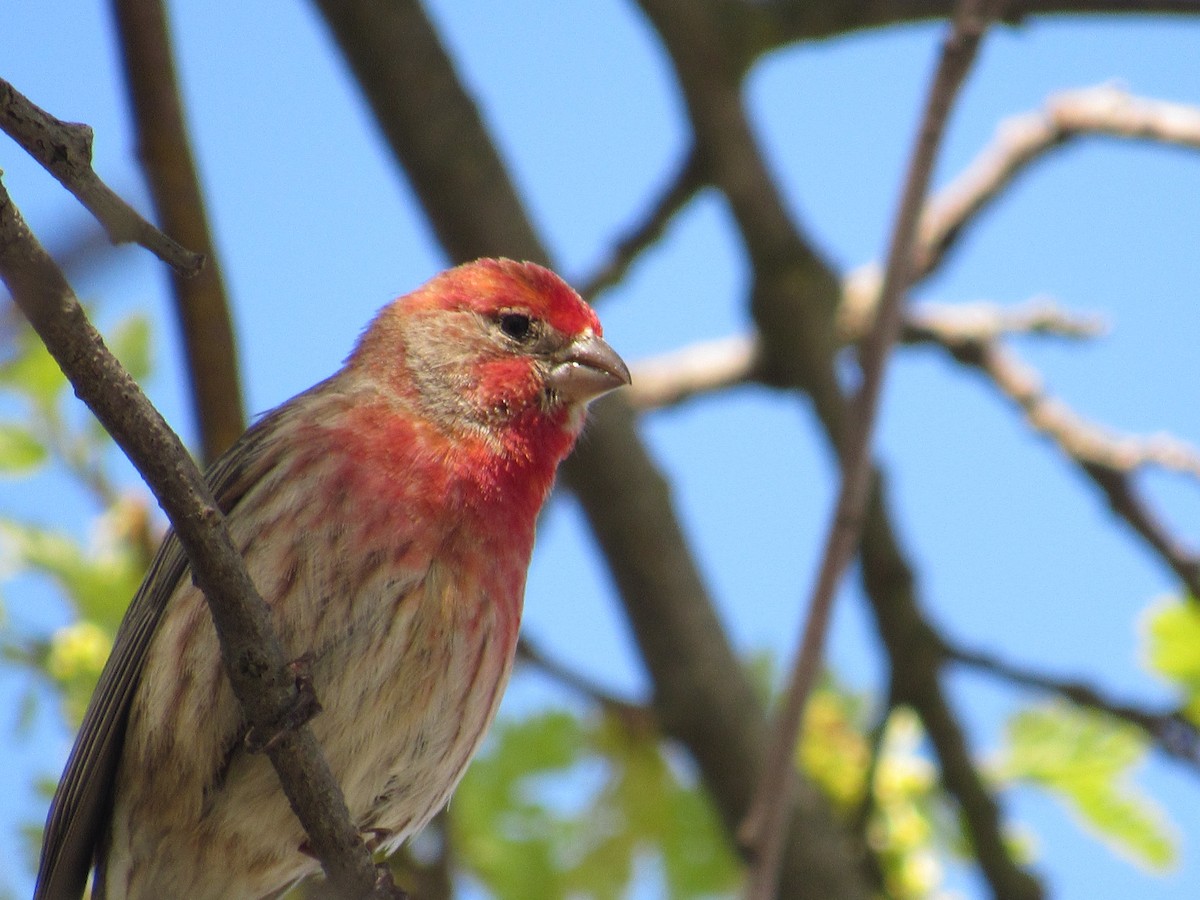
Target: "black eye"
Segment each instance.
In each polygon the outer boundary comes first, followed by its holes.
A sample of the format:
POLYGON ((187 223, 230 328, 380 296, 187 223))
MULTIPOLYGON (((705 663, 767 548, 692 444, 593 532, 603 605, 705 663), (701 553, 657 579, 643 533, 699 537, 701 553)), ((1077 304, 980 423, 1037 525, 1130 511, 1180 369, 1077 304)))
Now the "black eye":
POLYGON ((498 322, 501 331, 508 337, 519 343, 525 343, 534 336, 534 321, 529 316, 514 312, 504 312, 499 315, 498 322))

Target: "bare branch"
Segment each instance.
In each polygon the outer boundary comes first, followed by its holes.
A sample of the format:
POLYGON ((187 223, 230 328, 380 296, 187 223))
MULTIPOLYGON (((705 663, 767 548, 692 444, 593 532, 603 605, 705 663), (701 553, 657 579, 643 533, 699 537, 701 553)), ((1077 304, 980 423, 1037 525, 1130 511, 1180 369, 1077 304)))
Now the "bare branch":
POLYGON ((644 705, 620 698, 596 683, 547 655, 528 638, 523 636, 519 640, 517 648, 517 660, 529 665, 550 678, 618 716, 622 721, 647 723, 657 721, 652 709, 644 705))
POLYGON ((1022 335, 1048 336, 1076 340, 1097 338, 1107 331, 1106 321, 1098 315, 1076 313, 1065 309, 1049 298, 1034 298, 1013 307, 984 302, 961 304, 925 303, 914 305, 906 316, 903 326, 902 341, 909 344, 925 342, 930 334, 936 334, 943 339, 994 341, 1007 336, 1022 335))
POLYGON ((748 335, 738 335, 720 339, 693 344, 675 351, 641 361, 632 367, 633 378, 631 386, 623 393, 636 409, 642 411, 675 405, 699 395, 711 393, 738 385, 757 380, 759 349, 757 339, 748 335))
POLYGON ((5 80, 0 79, 0 127, 68 190, 100 221, 113 243, 134 242, 144 247, 185 276, 195 275, 204 263, 204 255, 188 250, 149 223, 110 189, 91 168, 93 129, 83 124, 62 122, 35 105, 5 80))
POLYGON ((1133 725, 1143 731, 1161 752, 1200 771, 1200 730, 1179 710, 1152 711, 1113 700, 1093 686, 1079 680, 1061 679, 1007 662, 992 654, 943 643, 943 654, 951 661, 1025 687, 1061 696, 1079 706, 1099 712, 1133 725))
POLYGON ((1127 473, 1109 466, 1083 462, 1081 467, 1104 494, 1113 512, 1126 522, 1159 556, 1183 583, 1192 598, 1200 598, 1200 555, 1180 543, 1161 522, 1138 491, 1127 473))
POLYGON ((593 274, 576 282, 579 293, 590 300, 622 280, 635 260, 647 249, 661 238, 671 220, 691 200, 704 184, 700 155, 693 147, 680 165, 675 175, 646 213, 640 223, 615 243, 607 258, 593 274))
MULTIPOLYGON (((1150 466, 1200 478, 1200 450, 1167 433, 1144 437, 1117 434, 1088 421, 1046 392, 1039 375, 997 339, 1008 334, 1041 334, 1084 339, 1102 332, 1100 319, 1071 313, 1050 302, 1034 300, 1020 307, 1007 309, 984 304, 946 306, 926 303, 911 310, 904 320, 902 339, 910 343, 937 343, 949 351, 955 358, 984 372, 1002 393, 1023 411, 1031 426, 1053 440, 1104 493, 1114 511, 1141 536, 1183 582, 1193 596, 1200 596, 1200 554, 1184 546, 1161 524, 1132 484, 1131 474, 1150 466)), ((695 396, 750 382, 757 379, 757 345, 752 337, 738 336, 693 345, 634 365, 634 384, 628 393, 632 403, 641 411, 677 404, 695 396)))
POLYGON ((956 179, 932 199, 922 216, 916 255, 916 278, 921 279, 934 270, 984 209, 1028 167, 1054 149, 1082 136, 1099 135, 1151 141, 1200 150, 1200 108, 1136 97, 1112 84, 1054 94, 1042 110, 1011 117, 1000 124, 994 139, 956 179))
POLYGON ((208 264, 192 279, 172 274, 172 291, 187 361, 193 409, 200 433, 204 461, 210 463, 236 440, 246 425, 229 304, 209 226, 186 126, 162 0, 113 0, 114 17, 120 41, 127 90, 137 129, 139 154, 159 219, 165 229, 204 255, 208 264))
MULTIPOLYGON (((868 3, 857 0, 826 0, 816 3, 799 0, 710 0, 721 7, 726 19, 741 22, 742 40, 751 43, 753 51, 758 54, 795 41, 829 38, 859 31, 895 25, 944 20, 955 12, 954 0, 878 0, 868 3)), ((1195 0, 1024 0, 1003 4, 998 14, 1005 24, 1021 24, 1033 17, 1072 15, 1194 15, 1200 12, 1200 3, 1195 0)))
MULTIPOLYGON (((791 677, 772 731, 767 764, 741 832, 745 844, 752 849, 752 865, 745 895, 748 900, 767 900, 775 895, 781 834, 792 775, 794 752, 805 704, 818 675, 836 591, 844 571, 857 550, 872 484, 871 438, 880 399, 888 355, 901 330, 903 298, 912 279, 912 262, 919 217, 950 109, 973 62, 988 23, 988 4, 982 0, 965 0, 957 7, 927 98, 894 225, 876 320, 859 353, 864 380, 854 409, 854 418, 843 456, 841 485, 791 677)), ((1040 893, 1035 883, 1002 852, 994 857, 981 848, 980 863, 997 893, 1007 896, 1032 896, 1040 893)), ((942 756, 944 776, 950 777, 946 756, 942 756)))
MULTIPOLYGON (((693 398, 761 380, 759 345, 754 335, 733 335, 723 338, 699 342, 633 364, 633 383, 623 394, 640 412, 677 405, 693 398)), ((1037 298, 1012 308, 989 303, 952 304, 922 303, 905 310, 900 340, 907 344, 942 342, 953 339, 964 341, 985 341, 1011 335, 1038 335, 1077 339, 1095 338, 1106 330, 1101 317, 1069 312, 1050 300, 1037 298)), ((840 336, 849 343, 861 339, 860 328, 870 325, 867 318, 843 319, 840 336)))
POLYGON ((1166 434, 1143 438, 1116 436, 1084 419, 1045 391, 1038 374, 1012 351, 993 341, 957 341, 945 339, 943 345, 956 359, 983 372, 1006 397, 1022 410, 1031 426, 1051 439, 1102 490, 1114 512, 1144 539, 1185 585, 1192 596, 1200 597, 1200 555, 1182 546, 1159 521, 1133 485, 1131 474, 1143 466, 1154 465, 1200 478, 1200 450, 1166 434))
MULTIPOLYGON (((255 588, 230 539, 221 514, 201 474, 178 439, 92 327, 64 276, 34 237, 0 183, 0 276, 78 393, 136 466, 168 515, 189 558, 194 579, 207 597, 220 641, 225 668, 248 723, 268 733, 297 706, 298 691, 280 643, 271 626, 268 608, 255 588)), ((331 882, 344 897, 394 897, 382 888, 376 893, 376 869, 351 820, 340 791, 309 727, 286 731, 267 752, 331 882)))
POLYGON ((840 287, 835 269, 790 214, 745 108, 743 80, 750 57, 744 56, 736 23, 724 17, 716 4, 686 0, 638 0, 670 52, 707 180, 724 195, 754 271, 749 307, 759 338, 760 377, 766 385, 801 390, 810 397, 820 421, 840 439, 845 427, 845 406, 834 365, 837 350, 835 320, 840 287))
POLYGON ((862 535, 861 576, 890 665, 889 703, 909 705, 919 716, 937 758, 943 785, 956 801, 978 862, 996 898, 1028 898, 1040 896, 1040 886, 1014 864, 1003 831, 1000 807, 974 763, 967 738, 942 688, 940 640, 919 605, 915 575, 887 513, 886 484, 881 471, 876 477, 862 535))

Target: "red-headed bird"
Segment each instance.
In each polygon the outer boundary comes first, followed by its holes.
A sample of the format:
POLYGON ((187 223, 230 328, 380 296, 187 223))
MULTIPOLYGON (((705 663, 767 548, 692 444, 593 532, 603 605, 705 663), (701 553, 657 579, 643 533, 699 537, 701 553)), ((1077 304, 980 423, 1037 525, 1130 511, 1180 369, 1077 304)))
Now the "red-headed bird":
MULTIPOLYGON (((555 274, 532 263, 484 259, 447 271, 379 312, 339 372, 264 416, 216 463, 206 476, 290 658, 306 658, 322 712, 310 723, 342 788, 354 822, 375 847, 395 848, 445 805, 495 714, 513 663, 536 517, 583 424, 587 402, 630 381, 625 364, 606 343, 594 311, 555 274)), ((214 626, 177 539, 168 534, 124 619, 50 810, 35 898, 77 898, 95 864, 94 897, 214 900, 275 896, 320 867, 303 849, 306 839, 266 756, 246 750, 246 726, 221 664, 214 626)))

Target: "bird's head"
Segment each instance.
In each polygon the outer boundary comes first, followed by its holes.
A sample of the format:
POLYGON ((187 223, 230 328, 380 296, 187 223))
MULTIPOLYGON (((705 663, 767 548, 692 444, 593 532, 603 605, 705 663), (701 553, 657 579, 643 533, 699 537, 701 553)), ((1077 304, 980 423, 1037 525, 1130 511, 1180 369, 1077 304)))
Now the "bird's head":
POLYGON ((573 438, 582 427, 586 403, 631 380, 624 362, 602 338, 602 328, 593 310, 556 274, 538 265, 502 259, 483 259, 446 271, 384 309, 365 332, 349 362, 386 381, 439 427, 453 433, 476 431, 501 439, 553 430, 573 438))

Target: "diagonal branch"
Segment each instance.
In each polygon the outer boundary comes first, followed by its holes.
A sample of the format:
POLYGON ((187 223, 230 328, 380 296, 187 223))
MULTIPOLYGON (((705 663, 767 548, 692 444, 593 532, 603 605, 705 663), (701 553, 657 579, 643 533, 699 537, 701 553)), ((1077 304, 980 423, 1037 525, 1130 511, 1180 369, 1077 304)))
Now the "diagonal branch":
MULTIPOLYGON (((867 29, 943 20, 953 14, 956 5, 953 0, 876 0, 868 3, 861 0, 827 0, 817 3, 800 0, 709 0, 722 7, 727 19, 740 21, 740 38, 753 46, 755 52, 759 53, 802 40, 825 39, 867 29)), ((1200 12, 1200 3, 1195 0, 1023 0, 1003 3, 998 15, 1006 24, 1021 24, 1033 16, 1072 15, 1159 15, 1194 16, 1200 12)))
POLYGON ((675 175, 652 205, 639 224, 617 241, 610 251, 607 259, 599 265, 595 272, 577 282, 579 293, 590 301, 622 280, 635 260, 649 247, 661 238, 671 220, 696 194, 705 185, 699 152, 693 147, 679 166, 675 175))
POLYGON ((922 215, 916 259, 917 279, 924 278, 937 268, 987 206, 997 198, 1022 172, 1051 151, 1083 136, 1099 135, 1151 141, 1200 151, 1200 109, 1192 106, 1136 97, 1111 84, 1053 94, 1041 110, 1011 117, 1000 124, 993 140, 954 181, 932 199, 922 215))
POLYGON ((1093 686, 1079 680, 1059 679, 1003 660, 995 655, 954 645, 942 640, 942 654, 950 661, 1024 687, 1061 696, 1075 704, 1104 714, 1128 723, 1142 730, 1162 753, 1200 770, 1200 730, 1179 709, 1155 712, 1111 699, 1093 686))
POLYGON ((36 106, 4 79, 0 79, 0 127, 69 191, 100 221, 113 243, 134 242, 144 247, 185 276, 195 275, 204 263, 204 255, 190 251, 149 223, 105 184, 92 168, 92 129, 85 124, 63 122, 36 106))
POLYGON ((862 536, 862 579, 891 667, 889 702, 909 705, 919 716, 937 758, 942 783, 958 805, 976 859, 996 898, 1025 900, 1042 896, 1039 884, 1014 861, 1004 836, 1001 809, 974 763, 969 742, 941 686, 941 659, 939 639, 918 605, 916 578, 887 514, 886 484, 881 472, 876 478, 862 536))
MULTIPOLYGON (((631 368, 634 374, 633 384, 622 393, 641 412, 677 405, 693 398, 762 380, 759 342, 755 335, 745 334, 703 341, 636 362, 631 368)), ((900 340, 904 344, 938 342, 952 337, 964 341, 994 340, 1011 335, 1035 335, 1077 339, 1096 337, 1105 329, 1100 317, 1070 312, 1048 300, 1036 299, 1010 308, 988 303, 955 304, 919 303, 905 311, 900 340)), ((844 315, 839 330, 842 341, 857 342, 870 322, 867 317, 844 315)))
POLYGON ((208 264, 194 277, 185 278, 173 273, 170 281, 188 368, 194 414, 199 428, 204 462, 210 463, 240 436, 246 425, 229 304, 206 214, 204 201, 185 124, 163 0, 114 0, 113 7, 130 105, 134 115, 140 158, 162 227, 204 255, 208 264))
POLYGON ((1133 484, 1132 474, 1139 468, 1151 464, 1200 478, 1200 451, 1164 434, 1145 439, 1115 436, 1084 419, 1047 393, 1038 374, 1011 350, 994 341, 958 340, 948 335, 937 335, 937 339, 955 359, 984 373, 995 387, 1022 411, 1031 426, 1051 439, 1105 495, 1113 511, 1139 535, 1181 580, 1193 597, 1200 597, 1200 554, 1183 546, 1160 521, 1133 484))
MULTIPOLYGON (((111 354, 87 318, 64 276, 34 237, 0 183, 0 277, 78 393, 138 469, 168 515, 189 558, 194 579, 208 600, 220 641, 225 668, 248 723, 270 734, 297 703, 297 689, 280 642, 271 627, 269 613, 231 542, 221 514, 201 474, 178 439, 118 361, 111 354)), ((376 892, 376 870, 351 821, 340 791, 309 727, 288 731, 267 752, 325 870, 330 883, 343 897, 389 897, 383 888, 376 892)), ((90 860, 79 860, 85 870, 90 860)))
POLYGON ((645 722, 654 720, 653 711, 644 705, 618 697, 607 689, 568 667, 560 661, 549 656, 526 636, 519 638, 517 649, 517 660, 530 666, 549 678, 628 722, 637 721, 645 722))
MULTIPOLYGON (((785 798, 805 703, 817 678, 837 587, 858 546, 872 483, 871 439, 882 391, 884 373, 890 351, 901 330, 903 298, 910 282, 917 223, 950 110, 971 65, 987 26, 987 3, 965 0, 957 9, 928 94, 894 226, 876 320, 861 349, 862 385, 854 407, 851 427, 841 460, 841 483, 789 684, 774 724, 767 765, 742 831, 744 841, 755 850, 746 897, 750 900, 766 900, 775 894, 779 848, 777 836, 783 821, 785 798)), ((1004 873, 981 855, 981 863, 990 878, 1019 879, 1023 874, 1017 869, 1004 873)))

